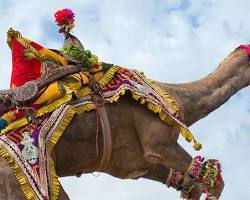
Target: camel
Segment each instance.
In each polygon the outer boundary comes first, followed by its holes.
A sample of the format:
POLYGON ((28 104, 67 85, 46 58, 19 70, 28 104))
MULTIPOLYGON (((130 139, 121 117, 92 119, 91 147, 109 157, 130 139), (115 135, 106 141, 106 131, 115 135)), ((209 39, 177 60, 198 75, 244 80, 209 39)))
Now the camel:
MULTIPOLYGON (((192 162, 192 158, 177 142, 179 135, 178 131, 173 127, 168 126, 161 121, 158 116, 144 107, 132 99, 129 93, 125 95, 116 103, 106 105, 112 133, 112 155, 111 160, 107 169, 102 171, 103 172, 122 179, 132 179, 145 178, 160 182, 164 184, 171 168, 176 169, 185 174, 192 162)), ((241 89, 250 84, 250 67, 248 57, 244 50, 237 48, 224 59, 215 70, 215 71, 204 78, 194 82, 179 84, 173 84, 157 82, 159 86, 172 96, 181 110, 181 114, 184 122, 189 126, 203 118, 223 104, 232 96, 241 89)), ((56 145, 53 152, 53 158, 56 164, 56 172, 60 177, 80 175, 80 174, 93 172, 98 168, 102 153, 102 138, 100 133, 99 149, 101 151, 97 157, 95 149, 96 114, 94 110, 90 112, 75 116, 56 145)), ((18 199, 25 199, 23 194, 11 170, 3 159, 0 159, 0 199, 7 199, 11 200, 18 199)), ((217 189, 209 191, 216 197, 219 198, 224 186, 223 180, 217 189)), ((70 199, 61 186, 60 194, 58 199, 63 200, 70 199)), ((197 194, 193 199, 199 199, 201 194, 197 194)))

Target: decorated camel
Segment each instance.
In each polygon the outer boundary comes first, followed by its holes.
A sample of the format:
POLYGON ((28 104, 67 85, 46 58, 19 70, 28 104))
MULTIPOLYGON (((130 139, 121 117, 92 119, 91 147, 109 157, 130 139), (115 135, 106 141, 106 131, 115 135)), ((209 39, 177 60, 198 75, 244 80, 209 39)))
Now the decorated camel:
MULTIPOLYGON (((224 186, 219 162, 214 159, 205 160, 200 156, 193 158, 176 142, 180 133, 188 141, 194 141, 194 149, 198 150, 202 147, 194 138, 187 128, 212 112, 227 101, 234 94, 250 84, 250 69, 248 56, 249 48, 243 45, 223 60, 215 71, 204 78, 190 83, 176 84, 163 83, 149 80, 141 73, 105 63, 99 64, 93 61, 94 56, 84 50, 80 41, 69 33, 74 23, 67 18, 60 26, 66 37, 66 45, 73 44, 80 47, 82 55, 89 55, 87 61, 96 67, 102 66, 102 70, 93 71, 93 76, 88 73, 87 84, 83 84, 86 73, 86 65, 77 62, 79 58, 72 54, 66 46, 62 52, 52 51, 58 55, 67 58, 68 62, 64 67, 70 70, 52 81, 49 73, 44 77, 33 84, 18 87, 2 91, 0 111, 3 117, 11 109, 14 116, 15 120, 5 125, 1 133, 0 143, 2 147, 0 153, 2 157, 0 161, 0 199, 57 199, 64 200, 69 199, 56 177, 75 176, 96 171, 103 172, 122 179, 132 179, 145 178, 160 182, 179 191, 184 199, 199 199, 204 191, 207 195, 207 199, 219 199, 224 186), (45 97, 46 103, 37 108, 30 102, 44 102, 40 100, 44 93, 38 92, 42 88, 48 88, 59 78, 66 91, 63 96, 49 103, 45 97), (67 83, 74 80, 73 73, 81 73, 82 84, 79 89, 70 90, 73 86, 67 83), (40 134, 37 138, 33 137, 39 128, 40 134), (21 110, 21 114, 13 111, 17 109, 21 110), (101 72, 101 78, 94 76, 101 72), (35 165, 40 171, 34 171, 35 165), (77 66, 85 66, 84 70, 77 66), (21 136, 15 136, 21 131, 21 136), (13 143, 7 143, 12 138, 13 143), (21 167, 27 166, 26 171, 21 167), (14 152, 15 144, 18 148, 14 152), (39 155, 35 154, 39 150, 39 155)), ((27 55, 33 51, 33 55, 39 52, 34 50, 36 45, 29 43, 34 47, 29 47, 27 55)), ((15 36, 20 34, 12 30, 15 36)), ((22 44, 28 47, 28 42, 22 44)))

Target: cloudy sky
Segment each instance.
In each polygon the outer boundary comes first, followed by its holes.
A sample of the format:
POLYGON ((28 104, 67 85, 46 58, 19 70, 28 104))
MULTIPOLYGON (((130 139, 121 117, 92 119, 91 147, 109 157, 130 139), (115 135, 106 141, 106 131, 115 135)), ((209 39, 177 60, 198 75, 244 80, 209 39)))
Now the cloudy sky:
MULTIPOLYGON (((10 26, 20 31, 23 35, 51 48, 58 48, 62 46, 63 38, 57 33, 57 29, 53 21, 53 14, 55 10, 66 7, 73 9, 76 14, 76 26, 74 33, 83 41, 85 46, 98 55, 101 60, 141 70, 145 72, 147 76, 153 79, 171 83, 186 82, 201 78, 214 70, 222 59, 241 43, 250 43, 250 28, 249 24, 250 14, 250 0, 114 0, 72 0, 68 1, 56 0, 31 1, 5 0, 0 0, 0 17, 1 21, 0 34, 0 55, 1 63, 0 72, 1 88, 7 88, 9 84, 11 68, 11 55, 6 42, 6 32, 10 26)), ((248 153, 250 149, 250 106, 248 102, 250 95, 250 89, 246 88, 232 98, 215 112, 191 127, 192 131, 203 144, 203 150, 199 153, 209 158, 218 158, 223 166, 223 174, 226 184, 221 200, 250 199, 250 158, 248 153)), ((73 177, 61 179, 64 187, 73 200, 96 200, 101 198, 111 200, 175 200, 179 199, 179 193, 167 188, 161 184, 148 180, 128 181, 117 179, 102 173, 98 178, 92 175, 84 175, 80 178, 73 177)), ((180 139, 180 142, 189 153, 196 156, 190 145, 180 139)))

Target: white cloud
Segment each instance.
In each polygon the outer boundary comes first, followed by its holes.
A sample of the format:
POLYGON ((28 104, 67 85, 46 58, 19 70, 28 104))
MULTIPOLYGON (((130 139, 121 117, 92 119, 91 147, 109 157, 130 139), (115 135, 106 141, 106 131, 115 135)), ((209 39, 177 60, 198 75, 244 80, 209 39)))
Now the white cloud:
MULTIPOLYGON (((69 7, 75 11, 77 20, 74 33, 84 42, 85 46, 97 54, 102 60, 142 70, 151 78, 167 82, 180 82, 189 81, 200 78, 211 72, 228 53, 241 43, 249 43, 250 37, 250 31, 248 24, 250 2, 245 0, 223 0, 219 1, 211 0, 192 0, 188 1, 162 0, 123 0, 114 1, 108 0, 100 1, 82 0, 62 1, 29 1, 21 2, 17 0, 8 1, 0 0, 0 17, 2 22, 0 32, 0 53, 1 65, 0 69, 1 79, 1 88, 7 88, 11 69, 11 59, 10 52, 5 44, 5 33, 10 25, 21 31, 23 35, 36 41, 54 48, 61 48, 57 38, 52 33, 50 39, 44 37, 47 31, 44 22, 53 21, 53 12, 59 8, 69 7)), ((249 174, 250 160, 248 155, 250 140, 250 120, 248 99, 250 95, 249 87, 232 99, 215 112, 195 125, 191 128, 197 137, 202 141, 204 148, 201 153, 211 158, 218 158, 222 161, 226 185, 222 200, 249 199, 249 174)), ((98 179, 91 176, 85 176, 79 180, 75 178, 67 178, 62 180, 65 187, 72 199, 106 199, 129 200, 138 199, 179 199, 179 193, 166 188, 161 184, 145 180, 135 181, 127 181, 115 179, 102 174, 98 179)), ((192 154, 196 154, 188 144, 180 139, 180 143, 192 154)))

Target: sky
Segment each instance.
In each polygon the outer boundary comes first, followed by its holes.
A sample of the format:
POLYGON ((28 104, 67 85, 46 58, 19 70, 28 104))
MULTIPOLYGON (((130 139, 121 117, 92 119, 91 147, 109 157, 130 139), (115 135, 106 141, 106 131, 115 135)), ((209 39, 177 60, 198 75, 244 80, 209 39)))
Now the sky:
MULTIPOLYGON (((0 17, 1 21, 0 34, 0 57, 1 61, 0 72, 0 89, 8 88, 10 80, 11 66, 11 53, 6 43, 6 32, 10 26, 20 31, 24 36, 50 48, 61 49, 63 42, 63 37, 57 32, 57 28, 53 20, 53 14, 57 9, 70 8, 76 13, 76 26, 73 33, 83 41, 84 45, 98 56, 100 60, 144 71, 147 76, 155 80, 172 83, 188 82, 202 78, 212 72, 224 58, 240 44, 250 43, 250 28, 249 24, 250 14, 250 0, 115 0, 63 0, 24 1, 12 0, 0 0, 0 17)), ((222 164, 222 171, 226 185, 221 200, 250 199, 250 158, 248 153, 250 149, 250 106, 248 102, 250 95, 250 88, 245 88, 233 97, 217 110, 195 124, 190 129, 203 145, 203 149, 197 153, 209 158, 218 158, 222 164)), ((118 179, 102 173, 98 177, 91 175, 84 175, 80 178, 72 177, 62 178, 61 182, 72 200, 97 200, 101 198, 111 200, 179 200, 179 193, 159 183, 143 179, 134 181, 118 179)), ((180 138, 179 142, 193 156, 197 155, 190 145, 180 138)))

